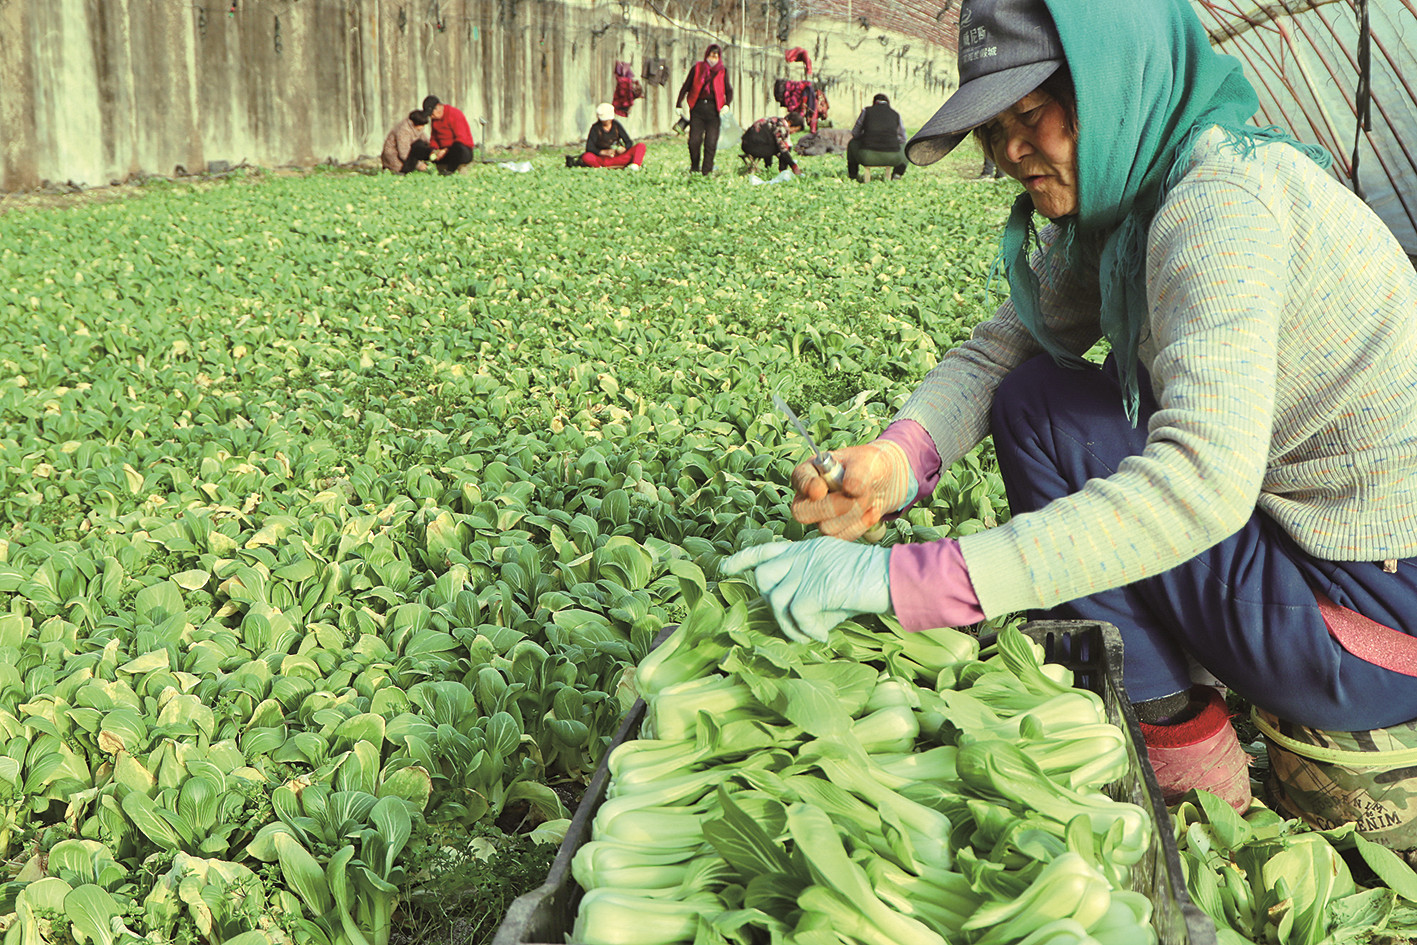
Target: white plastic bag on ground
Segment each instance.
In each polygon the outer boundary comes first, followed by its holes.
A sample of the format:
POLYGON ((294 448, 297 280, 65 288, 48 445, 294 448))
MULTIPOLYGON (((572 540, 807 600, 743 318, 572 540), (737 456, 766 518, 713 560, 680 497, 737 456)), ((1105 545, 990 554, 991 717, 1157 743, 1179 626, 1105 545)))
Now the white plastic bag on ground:
POLYGON ((753 185, 781 183, 793 180, 795 176, 790 169, 786 169, 777 174, 776 176, 768 180, 764 180, 760 178, 755 174, 749 176, 749 183, 753 185))

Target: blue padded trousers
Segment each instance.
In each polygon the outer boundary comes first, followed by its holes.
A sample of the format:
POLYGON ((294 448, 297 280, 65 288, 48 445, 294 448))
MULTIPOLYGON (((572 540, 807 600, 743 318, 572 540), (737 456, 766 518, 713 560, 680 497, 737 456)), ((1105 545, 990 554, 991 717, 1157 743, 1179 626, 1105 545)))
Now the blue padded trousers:
MULTIPOLYGON (((1329 633, 1314 598, 1317 591, 1370 619, 1410 635, 1417 631, 1417 559, 1399 560, 1396 573, 1386 573, 1379 562, 1336 562, 1317 559, 1300 549, 1272 519, 1257 509, 1241 531, 1165 573, 1069 602, 1033 617, 1101 620, 1117 625, 1124 640, 1124 682, 1131 701, 1140 702, 1174 693, 1191 685, 1187 653, 1243 698, 1290 721, 1319 729, 1353 731, 1386 727, 1417 717, 1417 678, 1377 666, 1345 651, 1329 633)), ((1028 513, 1081 488, 1088 479, 1110 476, 1125 457, 1143 452, 1148 418, 1157 408, 1143 370, 1140 421, 1134 429, 1123 414, 1120 388, 1111 360, 1100 369, 1064 369, 1045 355, 1030 360, 1010 374, 999 387, 990 415, 994 445, 1012 514, 1028 513)))

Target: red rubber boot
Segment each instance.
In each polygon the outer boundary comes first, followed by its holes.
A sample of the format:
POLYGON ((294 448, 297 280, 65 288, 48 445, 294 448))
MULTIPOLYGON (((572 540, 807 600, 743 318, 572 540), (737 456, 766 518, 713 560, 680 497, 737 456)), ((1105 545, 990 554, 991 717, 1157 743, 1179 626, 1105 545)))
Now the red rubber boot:
POLYGON ((1211 687, 1197 686, 1191 691, 1192 705, 1201 707, 1195 715, 1179 723, 1162 725, 1140 724, 1149 760, 1157 776, 1165 802, 1169 805, 1176 804, 1188 790, 1195 788, 1205 790, 1220 797, 1241 813, 1252 803, 1248 769, 1250 757, 1239 744, 1228 708, 1220 692, 1211 687))

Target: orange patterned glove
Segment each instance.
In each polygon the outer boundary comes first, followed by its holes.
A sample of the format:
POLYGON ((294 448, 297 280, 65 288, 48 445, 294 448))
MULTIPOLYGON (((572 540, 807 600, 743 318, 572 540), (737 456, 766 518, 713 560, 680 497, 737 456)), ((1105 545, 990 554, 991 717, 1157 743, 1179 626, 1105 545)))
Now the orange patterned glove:
POLYGON ((916 498, 919 487, 905 452, 897 443, 883 439, 830 451, 845 469, 840 491, 828 491, 827 484, 810 460, 799 464, 794 470, 791 480, 795 495, 791 510, 795 519, 804 524, 816 524, 822 534, 850 541, 859 537, 888 514, 901 510, 916 498))

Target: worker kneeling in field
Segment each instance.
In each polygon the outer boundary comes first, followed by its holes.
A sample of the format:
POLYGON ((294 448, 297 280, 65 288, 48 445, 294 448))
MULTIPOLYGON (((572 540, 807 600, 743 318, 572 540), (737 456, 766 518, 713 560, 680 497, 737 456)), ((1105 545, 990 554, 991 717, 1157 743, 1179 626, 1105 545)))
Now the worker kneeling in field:
POLYGON ((791 135, 801 133, 805 126, 803 117, 795 111, 781 117, 767 117, 756 120, 744 133, 741 140, 741 150, 746 157, 761 159, 770 164, 775 157, 780 172, 790 169, 795 174, 801 174, 800 169, 792 155, 791 135))
POLYGON ((793 515, 829 537, 754 547, 727 559, 728 574, 751 570, 789 636, 818 638, 851 614, 893 612, 906 629, 964 625, 1014 612, 1112 622, 1124 637, 1124 680, 1168 799, 1190 788, 1210 789, 1241 809, 1250 802, 1246 761, 1216 690, 1192 687, 1187 654, 1251 703, 1299 726, 1347 731, 1383 728, 1417 716, 1417 272, 1377 215, 1325 171, 1329 156, 1274 126, 1253 126, 1258 98, 1235 59, 1214 53, 1188 0, 1159 0, 1138 15, 1134 0, 963 0, 958 89, 906 146, 911 162, 928 165, 973 133, 1006 174, 1023 183, 999 245, 1012 297, 939 362, 876 440, 833 452, 844 468, 842 488, 833 492, 809 462, 795 469, 793 515), (882 547, 850 543, 878 521, 932 495, 938 475, 991 434, 1012 515, 1007 523, 959 538, 882 547), (1082 358, 1103 337, 1111 348, 1101 367, 1082 358), (1052 222, 1035 233, 1034 213, 1052 222))
POLYGON ((611 103, 601 103, 596 110, 596 120, 589 130, 584 152, 580 157, 580 164, 589 167, 623 167, 630 170, 639 170, 644 162, 646 148, 643 143, 636 144, 616 117, 611 103))

